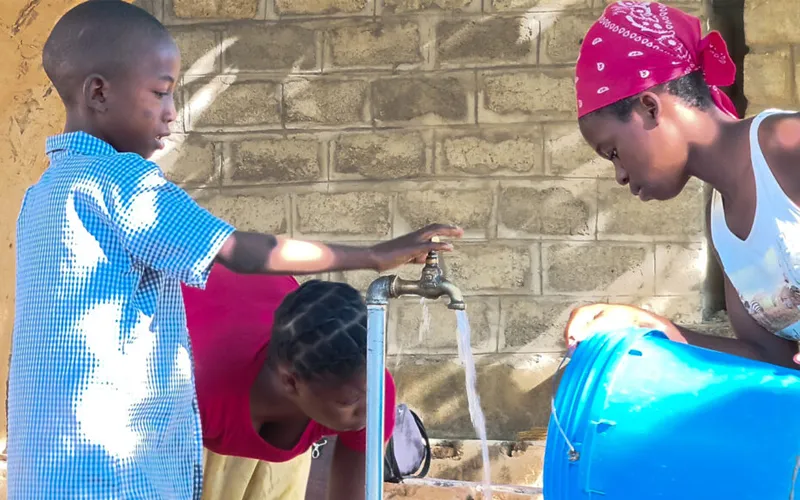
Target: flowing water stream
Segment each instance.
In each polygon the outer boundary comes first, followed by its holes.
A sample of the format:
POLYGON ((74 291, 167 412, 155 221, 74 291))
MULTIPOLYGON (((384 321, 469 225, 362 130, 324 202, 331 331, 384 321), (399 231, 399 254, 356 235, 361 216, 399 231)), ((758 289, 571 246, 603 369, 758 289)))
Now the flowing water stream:
MULTIPOLYGON (((485 418, 480 404, 480 400, 477 390, 477 375, 471 347, 471 331, 466 311, 456 311, 457 325, 457 337, 459 358, 465 368, 465 382, 470 418, 477 435, 481 442, 481 451, 483 467, 483 476, 481 492, 483 500, 491 500, 492 496, 491 485, 491 475, 485 418)), ((421 320, 418 334, 422 343, 430 328, 430 315, 427 302, 423 297, 420 302, 422 309, 421 320)))
POLYGON ((473 426, 481 442, 481 447, 483 467, 483 500, 490 500, 492 496, 491 487, 491 476, 485 418, 480 404, 480 400, 477 390, 477 378, 475 365, 471 347, 471 334, 469 322, 466 311, 456 311, 457 321, 459 357, 465 368, 465 378, 469 412, 473 426))

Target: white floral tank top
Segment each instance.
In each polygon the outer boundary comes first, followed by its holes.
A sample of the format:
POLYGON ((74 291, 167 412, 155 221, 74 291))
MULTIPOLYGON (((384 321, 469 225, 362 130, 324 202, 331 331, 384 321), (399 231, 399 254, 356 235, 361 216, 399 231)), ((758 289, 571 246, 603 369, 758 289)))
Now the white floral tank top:
POLYGON ((758 129, 763 120, 770 115, 790 112, 778 110, 765 110, 753 120, 750 131, 751 159, 753 167, 757 194, 756 210, 752 228, 747 238, 742 240, 730 232, 726 222, 721 196, 714 191, 712 203, 711 222, 711 236, 723 268, 739 295, 740 300, 750 315, 765 329, 781 337, 791 340, 800 341, 800 208, 784 192, 772 174, 761 149, 758 139, 758 129))

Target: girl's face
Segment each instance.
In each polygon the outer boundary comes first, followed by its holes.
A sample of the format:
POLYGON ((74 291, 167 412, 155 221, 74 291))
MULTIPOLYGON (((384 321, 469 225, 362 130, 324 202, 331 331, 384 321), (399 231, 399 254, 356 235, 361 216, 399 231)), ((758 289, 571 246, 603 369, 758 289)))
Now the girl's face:
POLYGON ((686 167, 688 159, 688 144, 681 133, 680 114, 684 106, 675 106, 675 96, 645 92, 639 96, 628 121, 622 121, 611 113, 602 111, 584 117, 579 120, 580 131, 587 142, 601 157, 613 162, 618 183, 629 186, 632 194, 645 201, 652 199, 667 200, 677 196, 689 180, 686 167))
POLYGON ((365 371, 344 382, 323 380, 310 382, 295 380, 295 396, 297 404, 309 418, 330 429, 339 432, 347 432, 360 431, 366 427, 366 373, 365 371))

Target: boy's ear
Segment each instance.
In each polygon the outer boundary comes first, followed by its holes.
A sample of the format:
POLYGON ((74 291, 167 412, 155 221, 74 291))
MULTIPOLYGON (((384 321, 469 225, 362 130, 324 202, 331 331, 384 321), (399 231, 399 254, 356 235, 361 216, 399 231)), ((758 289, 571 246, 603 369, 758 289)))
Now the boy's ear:
POLYGON ((83 95, 86 105, 95 112, 102 113, 106 112, 108 108, 107 99, 108 101, 109 84, 108 80, 100 74, 91 74, 85 79, 83 86, 83 95))

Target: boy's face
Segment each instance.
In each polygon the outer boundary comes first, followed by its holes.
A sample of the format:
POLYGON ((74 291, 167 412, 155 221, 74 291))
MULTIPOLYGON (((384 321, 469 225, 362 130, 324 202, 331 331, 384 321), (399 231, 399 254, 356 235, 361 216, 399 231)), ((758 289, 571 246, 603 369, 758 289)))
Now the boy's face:
POLYGON ((94 95, 90 98, 96 106, 98 98, 102 99, 103 112, 97 114, 100 135, 118 151, 136 153, 148 159, 157 150, 163 148, 163 138, 170 134, 170 124, 176 119, 177 115, 174 98, 174 93, 180 70, 180 57, 178 49, 172 40, 166 39, 161 41, 143 44, 146 48, 136 55, 130 67, 108 81, 105 91, 100 96, 94 95))
POLYGON ((580 129, 586 141, 600 156, 613 162, 618 183, 629 186, 632 194, 645 201, 653 199, 664 200, 673 198, 679 194, 689 180, 686 165, 688 158, 688 145, 680 132, 680 123, 673 105, 674 97, 664 94, 657 95, 648 92, 640 98, 628 121, 622 121, 612 114, 603 112, 585 117, 580 120, 580 129))

